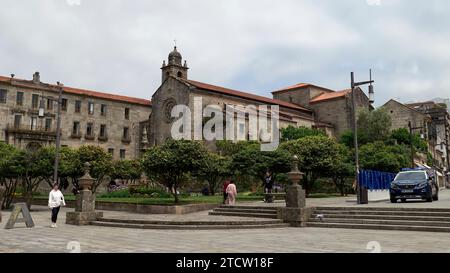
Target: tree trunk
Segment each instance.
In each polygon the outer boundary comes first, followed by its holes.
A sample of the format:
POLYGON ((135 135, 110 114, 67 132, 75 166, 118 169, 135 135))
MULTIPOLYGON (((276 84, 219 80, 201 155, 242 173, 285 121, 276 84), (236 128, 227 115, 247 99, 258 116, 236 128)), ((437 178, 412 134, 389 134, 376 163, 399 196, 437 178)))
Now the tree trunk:
POLYGON ((173 192, 175 199, 175 203, 179 203, 179 198, 177 188, 177 183, 174 183, 173 190, 175 191, 173 192))

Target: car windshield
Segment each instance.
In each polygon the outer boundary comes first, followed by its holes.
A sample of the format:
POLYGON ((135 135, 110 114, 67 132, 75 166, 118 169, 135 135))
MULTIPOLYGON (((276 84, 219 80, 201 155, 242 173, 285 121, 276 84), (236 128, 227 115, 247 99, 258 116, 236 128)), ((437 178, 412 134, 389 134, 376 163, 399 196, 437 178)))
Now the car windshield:
POLYGON ((424 172, 405 172, 403 173, 399 173, 395 180, 397 181, 412 180, 425 180, 426 178, 426 176, 424 172))

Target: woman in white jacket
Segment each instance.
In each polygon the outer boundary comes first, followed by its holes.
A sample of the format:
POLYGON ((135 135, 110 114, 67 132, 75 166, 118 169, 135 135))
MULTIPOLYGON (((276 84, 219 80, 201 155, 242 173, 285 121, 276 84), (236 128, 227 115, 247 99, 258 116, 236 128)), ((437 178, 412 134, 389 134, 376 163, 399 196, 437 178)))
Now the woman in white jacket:
POLYGON ((58 184, 54 184, 53 188, 49 195, 48 205, 49 207, 52 211, 51 219, 52 223, 51 228, 55 228, 57 227, 56 223, 58 214, 61 206, 66 206, 66 205, 63 194, 62 193, 59 189, 59 188, 58 184))

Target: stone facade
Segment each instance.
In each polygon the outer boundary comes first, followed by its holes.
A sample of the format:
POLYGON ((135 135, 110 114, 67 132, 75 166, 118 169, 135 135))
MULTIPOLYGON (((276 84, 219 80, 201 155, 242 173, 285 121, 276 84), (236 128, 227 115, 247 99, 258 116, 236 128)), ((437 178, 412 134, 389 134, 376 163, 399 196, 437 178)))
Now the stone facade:
POLYGON ((394 130, 402 128, 407 128, 410 121, 413 128, 418 128, 414 132, 428 136, 429 126, 431 126, 431 117, 416 110, 406 105, 394 100, 391 100, 382 106, 387 112, 391 116, 392 122, 391 129, 394 130))
MULTIPOLYGON (((63 96, 64 106, 61 112, 61 145, 75 148, 84 145, 94 145, 99 146, 112 153, 115 160, 123 158, 130 159, 139 156, 142 145, 140 136, 143 129, 139 122, 148 119, 151 112, 151 106, 150 101, 85 90, 63 87, 63 96)), ((58 86, 41 83, 34 74, 34 81, 21 80, 13 78, 0 77, 0 88, 7 98, 0 102, 0 140, 13 145, 19 148, 32 149, 47 145, 54 145, 56 139, 57 115, 57 102, 46 99, 48 96, 57 100, 59 92, 58 86), (45 117, 38 117, 42 96, 44 97, 45 117)))
MULTIPOLYGON (((352 95, 351 90, 335 91, 321 87, 309 84, 300 84, 295 86, 272 92, 275 99, 293 102, 294 103, 310 109, 314 112, 315 119, 322 122, 333 125, 333 133, 338 139, 345 131, 352 130, 353 116, 353 112, 352 95)), ((355 88, 357 110, 358 109, 373 109, 368 97, 365 94, 360 88, 355 88)))

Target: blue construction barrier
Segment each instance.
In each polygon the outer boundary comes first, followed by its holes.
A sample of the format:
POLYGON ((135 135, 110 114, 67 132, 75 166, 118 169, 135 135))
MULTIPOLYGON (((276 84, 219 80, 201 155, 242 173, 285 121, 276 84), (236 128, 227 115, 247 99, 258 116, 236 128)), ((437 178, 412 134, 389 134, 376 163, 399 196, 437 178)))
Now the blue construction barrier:
POLYGON ((384 172, 367 170, 361 170, 359 174, 359 182, 361 186, 368 189, 369 190, 386 190, 390 189, 390 185, 391 183, 394 179, 396 175, 397 174, 384 172))

